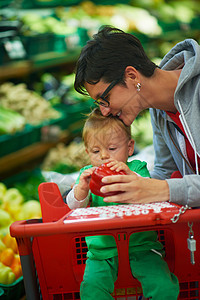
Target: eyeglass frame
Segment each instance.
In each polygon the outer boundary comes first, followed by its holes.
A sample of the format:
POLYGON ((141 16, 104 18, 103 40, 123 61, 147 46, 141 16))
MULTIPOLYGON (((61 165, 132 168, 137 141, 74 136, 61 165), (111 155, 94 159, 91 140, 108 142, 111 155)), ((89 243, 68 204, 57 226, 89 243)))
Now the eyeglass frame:
POLYGON ((110 106, 110 102, 106 99, 105 98, 107 95, 111 90, 120 80, 121 79, 116 79, 118 80, 113 80, 110 84, 102 94, 97 100, 94 100, 94 103, 100 105, 104 107, 108 107, 110 106), (101 99, 105 102, 103 102, 99 99, 101 99))

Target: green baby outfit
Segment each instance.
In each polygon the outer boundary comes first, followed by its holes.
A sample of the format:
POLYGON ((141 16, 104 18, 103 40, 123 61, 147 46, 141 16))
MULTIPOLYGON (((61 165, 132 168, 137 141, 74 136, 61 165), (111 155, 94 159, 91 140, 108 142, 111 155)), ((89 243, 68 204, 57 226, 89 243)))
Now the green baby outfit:
MULTIPOLYGON (((154 300, 176 300, 179 292, 179 286, 177 278, 169 271, 168 266, 162 257, 163 250, 163 246, 157 239, 157 233, 154 231, 148 231, 144 232, 138 232, 131 235, 129 242, 129 260, 133 276, 137 278, 141 282, 144 296, 148 298, 149 297, 154 300), (156 250, 157 254, 151 249, 156 250)), ((85 237, 88 249, 86 265, 83 280, 80 291, 81 300, 105 300, 114 299, 111 295, 114 289, 114 283, 117 279, 118 265, 118 253, 116 243, 113 236, 105 235, 100 236, 89 236, 85 237)), ((143 177, 151 177, 145 163, 138 160, 134 160, 130 162, 127 162, 128 168, 143 177)), ((95 207, 113 205, 120 205, 117 203, 107 203, 103 201, 103 198, 93 194, 91 194, 92 198, 91 206, 95 207)), ((92 167, 92 164, 81 169, 79 176, 76 182, 78 184, 80 176, 83 171, 92 167)))

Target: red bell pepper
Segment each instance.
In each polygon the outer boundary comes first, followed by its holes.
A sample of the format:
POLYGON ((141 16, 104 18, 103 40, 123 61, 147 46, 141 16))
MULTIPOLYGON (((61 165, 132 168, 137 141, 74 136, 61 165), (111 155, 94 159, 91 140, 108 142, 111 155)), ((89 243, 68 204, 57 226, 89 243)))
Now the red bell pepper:
POLYGON ((92 193, 99 196, 104 197, 110 196, 122 193, 121 191, 116 192, 112 191, 114 192, 103 193, 100 191, 101 187, 107 185, 101 181, 103 177, 113 175, 125 175, 127 174, 123 171, 119 171, 119 172, 111 170, 107 165, 106 163, 96 168, 92 174, 90 182, 90 189, 92 193))

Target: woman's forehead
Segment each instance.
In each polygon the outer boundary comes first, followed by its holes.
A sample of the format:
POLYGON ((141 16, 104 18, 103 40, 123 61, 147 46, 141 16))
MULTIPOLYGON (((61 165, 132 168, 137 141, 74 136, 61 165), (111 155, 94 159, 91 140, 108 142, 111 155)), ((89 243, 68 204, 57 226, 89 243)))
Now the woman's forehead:
POLYGON ((103 92, 106 88, 108 84, 104 83, 106 82, 100 81, 98 83, 94 84, 90 84, 86 82, 85 85, 84 83, 85 88, 89 94, 93 99, 95 99, 99 98, 99 97, 103 92))

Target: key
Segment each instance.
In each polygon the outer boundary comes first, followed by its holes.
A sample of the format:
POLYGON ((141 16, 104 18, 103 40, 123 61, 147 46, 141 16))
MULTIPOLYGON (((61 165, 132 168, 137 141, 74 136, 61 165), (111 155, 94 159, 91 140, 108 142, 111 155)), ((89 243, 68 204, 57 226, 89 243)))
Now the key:
POLYGON ((196 240, 193 238, 188 238, 187 240, 188 248, 190 251, 191 264, 195 265, 193 264, 195 264, 194 255, 194 251, 196 251, 196 240))

